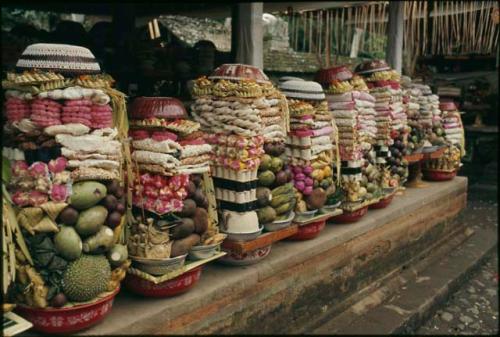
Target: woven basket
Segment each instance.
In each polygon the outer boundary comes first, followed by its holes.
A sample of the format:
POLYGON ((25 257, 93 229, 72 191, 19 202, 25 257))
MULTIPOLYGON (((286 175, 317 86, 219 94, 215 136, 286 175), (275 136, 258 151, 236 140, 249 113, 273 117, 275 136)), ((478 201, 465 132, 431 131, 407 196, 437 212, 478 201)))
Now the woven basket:
POLYGON ((136 119, 163 118, 161 119, 183 119, 187 118, 186 110, 182 102, 175 98, 167 97, 138 97, 133 102, 131 109, 131 118, 136 119))

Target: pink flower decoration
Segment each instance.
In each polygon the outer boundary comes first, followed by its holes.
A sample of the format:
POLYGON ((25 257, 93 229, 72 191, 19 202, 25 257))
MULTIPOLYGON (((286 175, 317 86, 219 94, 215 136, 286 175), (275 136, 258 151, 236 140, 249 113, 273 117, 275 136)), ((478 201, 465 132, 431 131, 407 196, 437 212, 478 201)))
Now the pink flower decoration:
POLYGON ((32 191, 30 192, 29 193, 29 204, 36 206, 38 206, 48 201, 48 195, 44 193, 37 191, 32 191))
POLYGON ((35 162, 28 169, 31 176, 36 177, 40 177, 48 174, 48 168, 46 164, 42 162, 35 162))
POLYGON ((28 192, 24 192, 18 191, 12 195, 12 201, 17 205, 22 207, 24 206, 28 206, 29 204, 29 196, 28 192))
POLYGON ((178 211, 182 210, 183 206, 183 204, 182 200, 175 199, 174 198, 171 202, 173 210, 178 211))
POLYGON ((12 165, 12 166, 11 170, 13 175, 17 177, 26 175, 28 172, 28 165, 25 161, 21 160, 17 161, 15 161, 12 165))
POLYGON ((50 196, 51 200, 58 202, 65 202, 68 197, 68 190, 66 186, 65 185, 53 184, 50 192, 50 196))
POLYGON ((67 161, 66 158, 62 157, 59 157, 58 159, 52 160, 48 163, 48 167, 49 171, 53 173, 57 173, 61 172, 65 170, 67 165, 67 161))

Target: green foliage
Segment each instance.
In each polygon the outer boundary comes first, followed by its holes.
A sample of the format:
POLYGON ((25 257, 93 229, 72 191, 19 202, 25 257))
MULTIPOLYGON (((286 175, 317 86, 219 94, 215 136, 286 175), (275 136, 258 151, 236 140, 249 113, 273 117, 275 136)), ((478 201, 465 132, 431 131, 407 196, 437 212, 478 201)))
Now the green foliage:
POLYGON ((43 29, 49 31, 54 27, 50 26, 59 19, 59 15, 55 13, 46 11, 40 11, 28 10, 9 8, 2 7, 1 14, 2 26, 2 30, 10 31, 14 26, 21 24, 29 24, 33 26, 37 29, 43 29))

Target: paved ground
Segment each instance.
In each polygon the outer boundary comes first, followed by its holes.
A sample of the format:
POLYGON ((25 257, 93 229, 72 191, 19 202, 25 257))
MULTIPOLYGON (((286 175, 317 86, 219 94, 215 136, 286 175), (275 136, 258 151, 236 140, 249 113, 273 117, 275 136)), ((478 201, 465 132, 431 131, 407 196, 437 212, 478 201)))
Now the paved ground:
MULTIPOLYGON (((447 335, 451 334, 464 335, 497 334, 499 322, 498 279, 498 252, 494 252, 488 259, 470 278, 436 313, 436 314, 414 333, 421 335, 447 335)), ((486 194, 476 193, 471 193, 466 215, 466 221, 473 224, 472 228, 480 226, 498 226, 498 204, 496 200, 482 200, 486 194)))

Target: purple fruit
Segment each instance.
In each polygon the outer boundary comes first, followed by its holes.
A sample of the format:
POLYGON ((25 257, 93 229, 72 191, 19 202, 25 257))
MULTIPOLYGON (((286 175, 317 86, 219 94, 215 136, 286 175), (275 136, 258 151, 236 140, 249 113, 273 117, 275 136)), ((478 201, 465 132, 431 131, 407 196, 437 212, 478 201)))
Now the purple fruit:
POLYGON ((302 191, 304 195, 309 195, 311 194, 313 190, 313 186, 306 186, 303 191, 302 191))
POLYGON ((313 167, 311 166, 307 166, 303 169, 303 173, 307 175, 308 175, 312 174, 313 170, 313 167))
POLYGON ((303 173, 300 173, 295 175, 295 180, 301 181, 305 180, 306 177, 305 176, 303 173))
POLYGON ((299 166, 293 166, 292 169, 294 174, 298 174, 302 173, 302 168, 299 166))
POLYGON ((305 185, 308 186, 313 186, 314 181, 313 180, 312 178, 308 177, 306 177, 305 180, 305 185))
POLYGON ((282 185, 286 183, 288 179, 288 176, 286 172, 285 171, 281 171, 276 174, 276 179, 275 181, 276 185, 282 185))
POLYGON ((300 191, 303 191, 305 187, 305 183, 302 181, 296 181, 294 186, 300 191))
POLYGON ((115 211, 123 215, 125 213, 126 209, 125 205, 122 203, 118 203, 116 206, 115 211))

